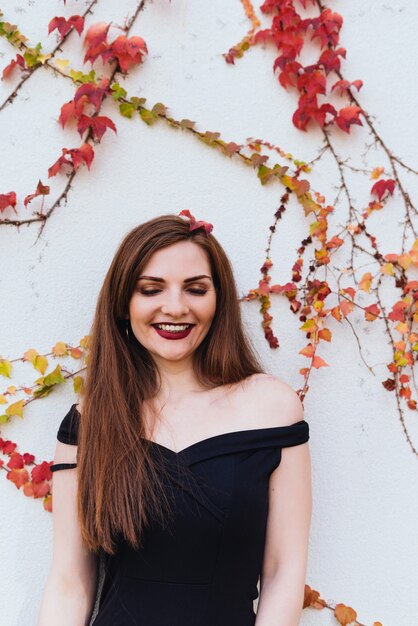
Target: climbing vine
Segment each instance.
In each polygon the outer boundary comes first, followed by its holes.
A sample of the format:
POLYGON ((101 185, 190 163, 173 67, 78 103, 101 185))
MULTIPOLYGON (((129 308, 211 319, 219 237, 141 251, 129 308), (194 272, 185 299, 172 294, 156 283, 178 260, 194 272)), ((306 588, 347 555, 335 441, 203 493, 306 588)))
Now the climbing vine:
MULTIPOLYGON (((24 85, 38 71, 51 71, 74 85, 73 99, 63 104, 56 117, 62 128, 72 125, 81 138, 79 144, 65 148, 39 177, 37 187, 25 195, 15 190, 0 189, 0 227, 38 226, 38 241, 50 217, 76 188, 77 174, 85 166, 92 175, 102 139, 109 130, 117 134, 117 121, 100 113, 105 100, 114 102, 116 115, 153 125, 158 122, 191 135, 208 147, 253 169, 262 186, 278 185, 278 201, 269 230, 258 286, 249 289, 239 300, 243 302, 255 300, 260 304, 261 325, 270 349, 280 348, 280 341, 273 329, 273 316, 269 313, 274 295, 286 298, 291 312, 296 316, 306 340, 299 353, 308 363, 299 369, 303 382, 298 392, 302 401, 306 396, 312 371, 329 365, 320 354, 322 342, 331 342, 335 326, 348 323, 367 369, 375 373, 363 354, 359 334, 351 318, 356 310, 368 324, 382 324, 391 350, 386 377, 380 382, 395 398, 400 423, 410 450, 418 455, 405 423, 405 410, 417 411, 417 388, 414 371, 418 348, 417 315, 418 281, 411 278, 411 271, 418 266, 418 241, 414 221, 418 212, 408 190, 408 183, 418 172, 392 152, 361 102, 362 79, 347 79, 341 70, 348 51, 339 42, 344 18, 324 5, 321 0, 266 0, 259 9, 272 20, 268 28, 261 28, 253 4, 248 0, 241 1, 252 28, 223 55, 226 63, 234 65, 257 45, 278 50, 272 66, 278 85, 296 100, 291 122, 301 133, 320 128, 322 143, 315 158, 307 163, 266 139, 250 137, 239 143, 215 131, 198 129, 195 120, 174 117, 164 103, 147 104, 147 98, 130 96, 116 79, 147 60, 148 49, 145 40, 131 32, 145 1, 139 2, 131 18, 122 26, 97 21, 86 28, 85 20, 91 16, 99 0, 92 0, 82 15, 56 16, 50 20, 47 33, 59 32, 59 43, 46 55, 40 42, 31 47, 27 38, 0 13, 0 33, 17 52, 2 71, 3 82, 19 75, 17 84, 0 106, 0 113, 13 103, 24 85), (304 211, 307 228, 289 268, 288 280, 283 284, 272 284, 271 244, 292 201, 304 211), (382 251, 369 218, 385 212, 388 206, 403 211, 402 243, 397 251, 382 251), (335 170, 336 194, 332 201, 314 186, 312 174, 324 158, 330 158, 335 170), (90 63, 91 71, 70 67, 70 60, 56 56, 74 30, 84 48, 84 64, 90 63), (360 165, 341 154, 339 137, 356 132, 364 134, 364 152, 360 165), (353 175, 368 179, 368 196, 354 202, 352 190, 353 175), (338 232, 330 232, 329 215, 346 210, 347 218, 338 232), (63 180, 61 193, 49 202, 50 190, 46 180, 57 175, 63 180), (96 76, 93 63, 100 58, 109 69, 106 75, 96 76), (382 293, 390 285, 397 296, 386 306, 382 293), (364 164, 372 144, 379 159, 370 166, 364 164), (357 252, 369 261, 369 272, 356 265, 357 252), (349 252, 349 265, 338 269, 342 249, 349 252), (313 59, 303 66, 301 56, 308 46, 313 59), (21 207, 32 212, 22 218, 21 207)), ((26 405, 49 394, 57 386, 71 382, 76 395, 82 393, 89 338, 85 335, 76 346, 58 340, 50 351, 42 354, 33 347, 17 358, 0 358, 0 376, 11 380, 15 363, 22 362, 35 369, 37 377, 31 385, 7 386, 0 394, 0 425, 23 415, 26 405)), ((0 459, 0 469, 27 497, 42 498, 45 510, 52 511, 50 462, 35 463, 34 454, 20 453, 16 443, 0 438, 0 450, 7 460, 0 459)), ((332 609, 339 624, 361 624, 354 609, 341 603, 333 606, 306 584, 304 606, 332 609)))

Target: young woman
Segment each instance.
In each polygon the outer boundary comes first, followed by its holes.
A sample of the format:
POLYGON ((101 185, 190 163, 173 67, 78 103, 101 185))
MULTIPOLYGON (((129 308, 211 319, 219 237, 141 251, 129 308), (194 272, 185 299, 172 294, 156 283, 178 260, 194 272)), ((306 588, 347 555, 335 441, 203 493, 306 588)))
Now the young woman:
POLYGON ((99 295, 92 328, 82 404, 73 404, 59 427, 53 466, 53 558, 40 609, 38 626, 83 626, 89 624, 95 605, 101 563, 104 575, 98 610, 92 622, 94 626, 298 626, 303 605, 311 509, 311 484, 308 423, 303 419, 303 407, 296 392, 279 378, 264 373, 243 329, 237 291, 229 259, 209 229, 175 215, 163 215, 137 226, 123 239, 110 266, 99 295), (258 597, 257 615, 252 609, 258 597), (260 576, 260 596, 256 587, 260 576))

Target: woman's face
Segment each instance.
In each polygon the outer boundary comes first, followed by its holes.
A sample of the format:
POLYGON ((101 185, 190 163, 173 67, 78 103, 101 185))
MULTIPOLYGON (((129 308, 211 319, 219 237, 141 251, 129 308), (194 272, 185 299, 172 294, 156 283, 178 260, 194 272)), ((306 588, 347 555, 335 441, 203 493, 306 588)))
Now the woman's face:
POLYGON ((129 304, 129 314, 131 326, 135 337, 152 355, 157 362, 161 360, 180 361, 188 358, 203 340, 210 328, 216 310, 216 295, 209 264, 206 254, 200 246, 190 241, 182 241, 155 252, 141 272, 129 304), (182 330, 174 326, 193 325, 182 330), (156 328, 157 324, 167 324, 164 329, 156 328))

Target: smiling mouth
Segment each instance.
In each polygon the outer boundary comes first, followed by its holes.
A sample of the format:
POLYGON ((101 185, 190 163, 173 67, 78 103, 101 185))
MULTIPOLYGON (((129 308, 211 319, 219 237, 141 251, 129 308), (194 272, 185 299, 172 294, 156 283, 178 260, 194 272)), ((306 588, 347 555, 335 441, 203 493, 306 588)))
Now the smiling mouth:
POLYGON ((191 331, 195 324, 172 324, 174 323, 161 324, 155 323, 157 324, 152 324, 158 335, 167 339, 180 339, 184 338, 189 335, 191 331))
POLYGON ((167 326, 174 327, 185 326, 190 327, 195 325, 196 324, 186 323, 172 323, 166 322, 168 323, 157 323, 151 324, 152 326, 157 327, 167 326))

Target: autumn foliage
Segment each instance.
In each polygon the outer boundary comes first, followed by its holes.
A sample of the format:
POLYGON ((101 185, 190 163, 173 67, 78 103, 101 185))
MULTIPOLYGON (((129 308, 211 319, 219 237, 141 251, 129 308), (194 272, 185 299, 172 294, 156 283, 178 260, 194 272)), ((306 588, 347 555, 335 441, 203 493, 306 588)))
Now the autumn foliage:
MULTIPOLYGON (((159 121, 172 129, 191 134, 207 148, 214 148, 222 155, 254 170, 261 185, 279 185, 278 205, 269 228, 266 256, 261 262, 259 284, 247 290, 241 302, 257 300, 261 317, 261 329, 270 348, 279 349, 280 341, 273 329, 272 298, 285 298, 292 314, 296 316, 303 339, 298 353, 302 362, 299 372, 303 382, 299 393, 302 401, 308 391, 312 371, 330 366, 320 353, 323 342, 332 342, 334 330, 347 321, 356 333, 351 319, 354 312, 361 312, 363 321, 370 325, 384 322, 391 354, 386 365, 387 372, 380 384, 396 398, 405 433, 403 411, 417 409, 416 391, 411 383, 418 350, 417 321, 418 281, 410 277, 410 271, 418 267, 418 238, 395 252, 381 251, 370 226, 370 216, 396 206, 404 209, 406 227, 413 231, 411 218, 417 211, 400 175, 400 169, 416 176, 416 172, 392 153, 375 127, 372 119, 359 101, 363 80, 343 77, 343 66, 348 52, 341 44, 343 17, 317 0, 264 0, 259 10, 272 21, 262 30, 251 1, 241 0, 252 27, 241 41, 224 54, 225 63, 233 65, 255 46, 263 46, 274 53, 271 66, 280 89, 284 89, 296 103, 291 122, 299 131, 319 130, 324 141, 317 157, 309 163, 296 158, 286 150, 262 138, 249 138, 244 142, 223 139, 219 132, 198 130, 195 122, 187 118, 177 119, 169 114, 167 106, 160 102, 146 107, 146 98, 131 97, 115 78, 137 69, 147 59, 148 47, 142 37, 130 34, 141 5, 124 28, 105 22, 92 23, 86 30, 87 9, 83 15, 55 16, 48 23, 47 34, 60 35, 59 44, 50 54, 44 54, 40 42, 33 48, 16 26, 0 18, 0 34, 17 50, 2 71, 2 81, 19 81, 0 109, 10 105, 24 83, 38 70, 57 72, 75 88, 70 101, 63 102, 55 118, 62 128, 72 128, 77 142, 71 147, 63 147, 31 192, 19 194, 16 190, 0 189, 0 227, 40 224, 40 234, 49 217, 67 195, 79 169, 85 166, 92 175, 100 143, 109 131, 117 135, 115 120, 100 114, 105 100, 113 101, 117 115, 130 120, 138 119, 150 126, 159 121), (287 279, 281 284, 273 281, 271 273, 274 263, 270 256, 272 239, 292 201, 301 209, 307 225, 306 232, 290 264, 287 279), (334 142, 335 132, 343 136, 367 131, 382 155, 382 161, 370 169, 353 167, 340 156, 334 142), (365 254, 373 264, 369 271, 356 275, 352 266, 342 272, 336 292, 320 270, 329 268, 334 256, 349 245, 365 254), (309 177, 313 167, 326 153, 332 156, 336 167, 339 187, 337 199, 333 202, 312 186, 309 177), (58 50, 75 30, 90 71, 69 67, 70 61, 57 57, 58 50), (359 172, 368 182, 368 197, 361 205, 355 206, 347 178, 347 170, 359 172), (343 229, 330 233, 329 216, 339 208, 340 197, 344 197, 350 213, 343 229), (44 181, 56 175, 66 182, 61 195, 45 207, 51 189, 44 181), (398 294, 389 307, 383 307, 379 288, 390 282, 398 294), (304 65, 301 60, 303 51, 308 46, 315 51, 314 62, 304 65), (96 77, 95 63, 99 60, 104 64, 104 74, 96 77), (33 211, 28 217, 21 213, 30 207, 33 211)), ((76 394, 82 391, 84 366, 71 371, 61 360, 82 362, 88 353, 88 336, 75 346, 60 340, 45 355, 32 348, 16 359, 0 358, 0 377, 11 382, 14 361, 28 363, 39 375, 33 384, 19 387, 9 384, 0 394, 0 425, 24 416, 24 408, 31 402, 46 396, 62 384, 71 381, 76 394)), ((5 458, 0 464, 8 480, 29 497, 42 498, 44 509, 52 511, 50 460, 36 463, 34 454, 19 452, 16 443, 0 437, 0 449, 5 458)), ((341 603, 332 607, 338 624, 360 624, 353 609, 341 603)), ((305 586, 305 606, 331 608, 312 588, 305 586)), ((181 212, 192 217, 196 225, 204 225, 209 234, 212 225, 195 219, 187 210, 181 212)), ((411 437, 405 438, 412 452, 418 456, 411 437)))

